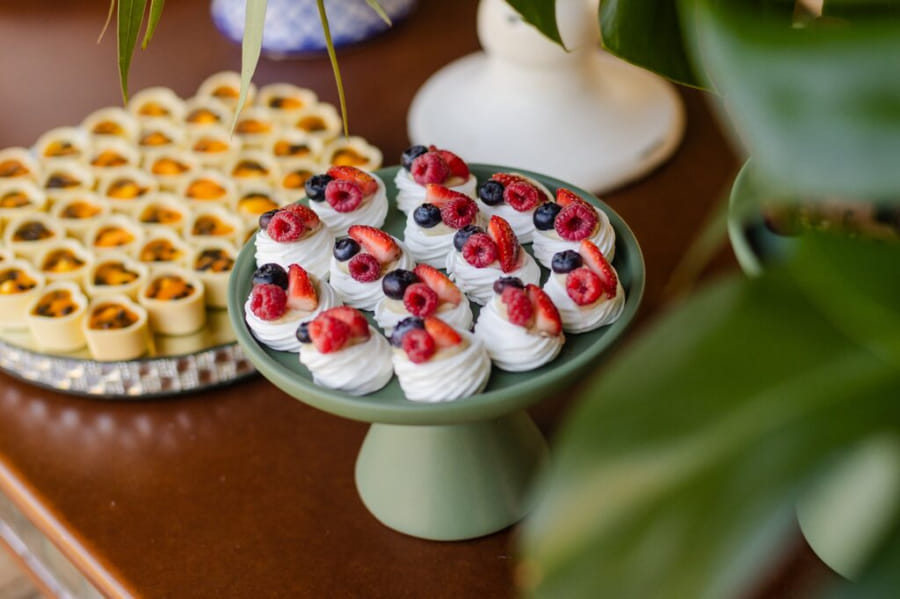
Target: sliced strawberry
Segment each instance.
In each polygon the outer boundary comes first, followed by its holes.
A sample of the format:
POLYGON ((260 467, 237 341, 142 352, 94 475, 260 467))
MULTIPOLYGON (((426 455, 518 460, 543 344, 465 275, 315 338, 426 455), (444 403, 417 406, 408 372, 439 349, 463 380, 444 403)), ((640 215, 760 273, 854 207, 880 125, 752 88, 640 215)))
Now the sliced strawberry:
POLYGON ((339 306, 325 311, 324 314, 341 321, 346 324, 349 330, 350 338, 355 341, 364 341, 369 339, 370 335, 369 324, 363 315, 356 309, 349 306, 339 306))
POLYGON ((385 265, 398 259, 401 255, 401 249, 394 239, 390 235, 385 232, 373 227, 364 225, 353 225, 348 230, 348 235, 353 239, 358 242, 365 251, 373 256, 383 265, 385 265))
POLYGON ((506 220, 499 216, 493 215, 490 219, 488 228, 488 232, 498 249, 498 259, 501 266, 501 270, 505 273, 511 272, 515 270, 518 264, 520 247, 516 236, 512 228, 506 220))
POLYGON ((455 154, 447 150, 437 150, 450 169, 451 176, 458 177, 464 181, 468 180, 470 173, 468 166, 462 159, 455 154))
POLYGON ((378 184, 374 177, 368 173, 358 168, 350 166, 333 166, 326 171, 328 175, 335 179, 340 179, 352 181, 358 184, 362 190, 364 198, 374 194, 378 189, 378 184))
POLYGON ((299 203, 294 203, 283 208, 299 216, 307 230, 313 230, 319 226, 320 220, 317 214, 307 206, 299 203))
POLYGON ((289 267, 288 274, 287 306, 292 309, 304 311, 313 311, 318 305, 317 291, 307 272, 300 265, 294 264, 289 267))
POLYGON ((616 272, 597 246, 589 240, 583 240, 579 248, 579 253, 587 267, 600 277, 603 290, 610 299, 616 296, 618 283, 616 272))
POLYGON ((536 190, 538 197, 538 204, 550 201, 545 192, 532 181, 524 176, 512 173, 495 173, 490 179, 497 181, 502 184, 504 188, 515 182, 526 183, 531 186, 536 190))
POLYGON ((570 190, 565 188, 560 187, 557 191, 556 196, 556 201, 561 207, 566 207, 574 203, 586 204, 590 205, 588 202, 570 190))
POLYGON ((418 264, 414 270, 415 274, 429 287, 436 292, 440 301, 455 305, 459 305, 462 300, 462 294, 456 285, 442 272, 427 264, 418 264))
POLYGON ((433 204, 439 208, 443 208, 455 200, 464 199, 471 199, 463 193, 454 191, 440 184, 431 183, 426 185, 425 202, 433 204))
POLYGON ((527 294, 533 305, 535 314, 534 327, 538 332, 550 336, 558 336, 562 331, 562 327, 561 318, 557 308, 548 295, 539 287, 532 284, 526 286, 527 294))
POLYGON ((433 316, 424 318, 425 330, 433 339, 437 348, 441 348, 452 347, 462 342, 462 338, 459 333, 441 319, 433 316))

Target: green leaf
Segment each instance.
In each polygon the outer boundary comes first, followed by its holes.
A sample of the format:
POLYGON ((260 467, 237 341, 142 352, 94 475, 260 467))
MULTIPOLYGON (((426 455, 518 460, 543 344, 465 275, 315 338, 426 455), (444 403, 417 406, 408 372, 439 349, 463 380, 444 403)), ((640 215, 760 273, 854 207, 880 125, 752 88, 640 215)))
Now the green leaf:
POLYGON ((128 76, 132 57, 144 16, 146 5, 146 0, 119 0, 118 5, 117 32, 117 46, 120 81, 123 101, 127 102, 128 96, 128 76))
POLYGON ((557 25, 555 8, 556 0, 507 0, 507 3, 519 13, 525 21, 535 27, 548 38, 562 46, 564 45, 557 25))
POLYGON ((246 7, 244 33, 242 43, 242 55, 241 86, 238 101, 235 108, 235 116, 232 129, 236 123, 240 112, 245 105, 250 84, 260 56, 267 4, 267 0, 246 0, 246 7))
POLYGON ((367 0, 367 3, 378 15, 388 26, 393 26, 390 18, 381 6, 377 0, 367 0))
POLYGON ((324 4, 324 0, 317 0, 319 15, 329 57, 332 67, 337 88, 342 119, 344 135, 349 136, 348 119, 345 96, 340 70, 331 34, 327 15, 324 4))
POLYGON ((110 24, 117 5, 115 0, 110 0, 109 8, 106 19, 99 35, 96 43, 99 44, 102 40, 110 24))
POLYGON ((165 0, 151 0, 151 3, 149 19, 144 38, 142 42, 142 49, 146 49, 154 34, 163 11, 165 0))

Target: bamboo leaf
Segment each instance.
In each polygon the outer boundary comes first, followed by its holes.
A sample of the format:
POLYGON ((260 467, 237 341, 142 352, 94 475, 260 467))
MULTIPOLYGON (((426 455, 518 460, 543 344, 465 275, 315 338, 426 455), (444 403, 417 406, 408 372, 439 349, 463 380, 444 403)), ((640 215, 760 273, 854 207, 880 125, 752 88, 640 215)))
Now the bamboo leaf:
POLYGON ((127 102, 128 96, 128 77, 130 66, 140 29, 143 21, 146 4, 146 0, 118 0, 117 46, 120 81, 123 101, 127 102))
POLYGON ((163 11, 165 0, 151 0, 151 4, 148 24, 145 33, 142 43, 142 49, 146 49, 154 34, 163 11))
POLYGON ((557 24, 555 8, 556 3, 555 0, 550 1, 544 0, 507 0, 507 3, 517 11, 525 21, 536 28, 543 34, 551 40, 562 46, 564 45, 557 24))
POLYGON ((378 15, 388 26, 392 26, 392 22, 390 18, 381 6, 377 0, 367 0, 368 5, 375 11, 378 15))
POLYGON ((236 125, 239 114, 246 102, 250 84, 260 56, 261 50, 267 5, 267 0, 246 0, 245 24, 242 45, 242 61, 240 93, 235 109, 235 115, 232 128, 236 125))
POLYGON ((331 34, 328 20, 324 4, 324 0, 317 0, 318 9, 325 39, 327 49, 334 75, 338 93, 343 125, 344 136, 349 136, 348 118, 346 104, 345 95, 340 70, 331 34))
POLYGON ((115 11, 116 5, 116 0, 110 0, 110 3, 106 19, 99 35, 96 43, 99 44, 102 40, 108 28, 111 23, 113 15, 115 11))

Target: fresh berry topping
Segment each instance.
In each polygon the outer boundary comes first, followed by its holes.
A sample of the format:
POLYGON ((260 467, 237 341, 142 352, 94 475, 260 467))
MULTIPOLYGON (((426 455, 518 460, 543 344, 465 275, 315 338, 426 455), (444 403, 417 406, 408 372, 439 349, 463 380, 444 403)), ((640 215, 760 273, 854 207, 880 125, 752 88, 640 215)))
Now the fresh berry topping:
POLYGON ((455 305, 459 305, 463 298, 462 294, 456 285, 445 274, 433 267, 427 264, 420 264, 415 267, 415 274, 429 287, 436 293, 440 301, 455 305))
POLYGON ((561 187, 557 189, 556 198, 556 202, 562 207, 566 207, 573 204, 579 203, 589 205, 585 200, 570 190, 561 187))
POLYGON ((510 184, 514 182, 518 182, 527 181, 523 176, 510 173, 504 173, 500 172, 492 175, 491 179, 501 184, 504 188, 510 184))
POLYGON ((427 152, 428 150, 424 145, 413 145, 403 151, 401 158, 401 163, 404 169, 410 172, 413 161, 419 156, 427 152))
POLYGON ((322 313, 341 321, 348 326, 351 341, 364 341, 369 339, 370 335, 369 324, 365 317, 356 309, 349 306, 339 306, 327 310, 322 313))
POLYGON ((478 189, 478 196, 486 205, 493 206, 497 205, 503 202, 503 196, 504 188, 503 184, 498 181, 492 180, 488 180, 480 185, 478 189))
POLYGON ((415 182, 421 185, 425 185, 431 183, 443 183, 450 175, 450 168, 438 152, 429 151, 414 159, 412 163, 410 172, 412 177, 415 182))
POLYGON ((257 268, 252 277, 252 282, 254 285, 263 284, 274 284, 284 289, 288 289, 288 279, 287 272, 278 264, 272 263, 264 264, 257 268))
POLYGON ((274 209, 264 213, 259 216, 258 225, 261 230, 266 230, 270 221, 275 214, 280 210, 274 209))
POLYGON ((579 252, 586 266, 599 276, 602 286, 608 298, 614 298, 617 292, 618 280, 615 271, 598 247, 590 241, 584 240, 579 247, 579 252))
POLYGON ((485 233, 483 228, 473 225, 467 225, 454 234, 453 243, 456 250, 461 252, 466 242, 470 236, 476 233, 485 233))
POLYGON ((463 247, 462 252, 463 257, 468 263, 477 268, 487 267, 497 259, 497 246, 488 234, 482 233, 474 233, 468 238, 463 247))
POLYGON ((592 235, 598 223, 598 217, 593 208, 586 204, 582 203, 573 203, 562 209, 555 221, 554 227, 559 236, 568 241, 580 241, 586 239, 592 235))
POLYGON ((299 216, 304 226, 308 230, 312 230, 318 227, 321 222, 319 216, 311 209, 305 205, 300 203, 294 203, 285 207, 284 209, 299 216))
POLYGON ((284 289, 278 285, 270 284, 262 284, 252 287, 250 309, 260 319, 269 321, 278 319, 283 315, 286 310, 287 296, 284 289))
POLYGON ((508 287, 513 287, 524 290, 525 286, 521 279, 517 277, 500 277, 493 283, 493 292, 499 295, 508 287))
POLYGON ((442 211, 436 206, 429 203, 425 203, 418 206, 413 213, 413 218, 415 223, 424 228, 431 228, 442 222, 442 211))
POLYGON ((432 357, 436 350, 434 339, 423 329, 416 328, 408 331, 402 338, 402 347, 410 361, 417 364, 426 362, 432 357))
POLYGON ((318 305, 318 300, 317 291, 307 272, 300 265, 294 264, 289 267, 288 275, 287 304, 289 308, 297 310, 308 311, 314 310, 318 305))
POLYGON ((506 306, 509 322, 515 325, 528 328, 531 324, 534 316, 534 309, 530 300, 525 290, 512 286, 507 286, 503 290, 500 296, 501 301, 506 306))
POLYGON ((317 174, 306 180, 304 187, 308 198, 312 201, 320 202, 325 200, 325 190, 328 184, 334 178, 326 174, 317 174))
POLYGON ((360 252, 360 245, 354 240, 348 237, 337 239, 333 249, 333 256, 339 261, 343 262, 348 260, 360 252))
POLYGON ((549 296, 539 287, 530 283, 526 289, 529 298, 534 308, 535 315, 534 328, 542 334, 550 336, 558 336, 562 331, 562 324, 560 315, 557 308, 549 296))
POLYGON ((525 181, 514 181, 505 187, 503 195, 503 200, 515 210, 521 212, 527 212, 536 208, 541 202, 541 194, 537 187, 525 181))
POLYGON ((402 340, 406 333, 414 329, 424 329, 424 321, 420 318, 411 316, 400 320, 394 329, 390 340, 392 345, 396 347, 402 347, 402 340))
POLYGON ((443 185, 435 183, 425 185, 425 201, 434 205, 441 209, 453 201, 459 199, 470 199, 465 194, 453 190, 443 185))
POLYGON ((533 223, 537 229, 542 231, 553 230, 556 217, 562 209, 558 203, 548 202, 538 206, 533 213, 533 223))
POLYGON ((396 269, 386 274, 382 280, 382 287, 383 291, 388 298, 396 300, 403 299, 405 291, 410 285, 420 282, 419 276, 412 271, 401 269, 396 269))
POLYGON ((438 306, 439 300, 437 293, 424 283, 415 283, 408 286, 404 294, 403 299, 404 306, 411 315, 422 317, 427 316, 435 312, 438 306))
POLYGON ((566 277, 566 291, 570 298, 577 304, 581 306, 592 304, 598 300, 603 292, 601 278, 587 267, 579 267, 569 273, 566 277))
POLYGON ((516 236, 508 222, 501 217, 495 215, 490 218, 488 229, 489 235, 495 243, 497 247, 501 270, 505 273, 515 270, 518 265, 520 247, 516 236))
POLYGON ((370 254, 376 257, 381 264, 387 264, 396 260, 401 256, 401 249, 393 237, 381 230, 370 226, 362 225, 353 225, 348 229, 348 233, 351 238, 355 240, 370 254))
POLYGON ((377 280, 381 274, 381 265, 375 257, 369 254, 361 253, 350 259, 348 266, 349 273, 354 280, 361 282, 372 282, 377 280))
POLYGON ((284 210, 280 210, 271 218, 267 226, 266 231, 270 238, 276 242, 285 243, 295 241, 301 237, 306 229, 300 217, 292 212, 284 210))
POLYGON ((453 200, 440 209, 441 218, 446 225, 455 229, 460 229, 471 224, 475 218, 478 212, 477 206, 474 201, 467 197, 461 197, 453 200))
POLYGON ((324 313, 317 316, 314 320, 310 322, 308 327, 309 335, 317 350, 321 353, 330 353, 338 351, 346 344, 350 337, 350 328, 346 323, 339 319, 324 313))
POLYGON ((561 274, 567 273, 583 265, 583 261, 579 253, 573 250, 565 250, 554 254, 551 261, 551 268, 553 272, 561 274))
POLYGON ((367 197, 377 192, 378 188, 378 184, 376 180, 372 175, 361 169, 351 166, 331 166, 326 173, 334 179, 349 181, 356 183, 361 189, 363 197, 367 197))
POLYGON ((341 213, 345 213, 353 211, 362 203, 363 195, 361 187, 352 181, 341 179, 334 179, 326 185, 325 198, 328 204, 336 211, 341 213))
POLYGON ((455 346, 462 342, 462 338, 460 334, 449 325, 439 318, 435 317, 426 317, 424 320, 425 330, 431 336, 435 343, 437 348, 445 348, 455 346))
POLYGON ((299 325, 295 334, 298 341, 302 343, 310 343, 312 342, 311 338, 309 334, 309 322, 304 322, 299 325))
POLYGON ((460 178, 464 181, 469 179, 470 173, 468 166, 462 159, 455 154, 447 150, 437 150, 449 168, 451 176, 460 178))

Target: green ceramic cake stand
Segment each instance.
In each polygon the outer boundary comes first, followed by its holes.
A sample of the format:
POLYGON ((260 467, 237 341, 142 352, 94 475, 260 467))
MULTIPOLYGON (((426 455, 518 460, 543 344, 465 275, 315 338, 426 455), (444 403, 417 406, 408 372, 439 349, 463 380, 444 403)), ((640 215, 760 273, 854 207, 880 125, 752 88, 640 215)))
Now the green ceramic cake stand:
MULTIPOLYGON (((435 540, 471 539, 501 530, 520 520, 526 512, 529 483, 548 453, 544 439, 524 409, 542 398, 569 391, 567 386, 590 368, 623 333, 637 312, 646 281, 642 255, 633 233, 617 214, 591 194, 548 177, 527 172, 554 191, 563 184, 604 209, 617 233, 615 265, 627 294, 625 311, 614 324, 586 334, 570 335, 559 357, 548 365, 526 373, 508 373, 495 368, 484 392, 464 399, 440 403, 417 403, 406 400, 395 377, 385 388, 361 398, 315 385, 310 374, 295 354, 270 350, 257 342, 244 322, 244 305, 251 289, 251 276, 256 267, 252 241, 239 254, 229 286, 229 314, 239 342, 260 373, 285 392, 314 407, 343 417, 372 423, 356 461, 356 486, 365 505, 377 519, 390 528, 413 536, 435 540)), ((406 217, 393 206, 383 229, 402 239, 406 217)), ((472 171, 481 182, 495 172, 518 169, 473 164, 472 171)), ((393 182, 398 166, 377 171, 387 186, 389 200, 397 194, 393 182)))

